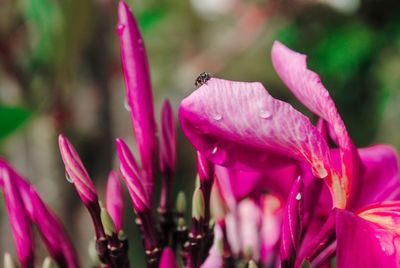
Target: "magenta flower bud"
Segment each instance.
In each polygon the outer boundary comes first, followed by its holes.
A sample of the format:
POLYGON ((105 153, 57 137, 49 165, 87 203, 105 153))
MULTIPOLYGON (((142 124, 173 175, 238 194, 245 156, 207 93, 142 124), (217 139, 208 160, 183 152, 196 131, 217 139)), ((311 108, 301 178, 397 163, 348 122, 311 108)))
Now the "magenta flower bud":
POLYGON ((0 168, 0 175, 3 185, 3 194, 6 208, 16 249, 16 252, 21 265, 24 268, 30 268, 34 266, 34 245, 30 221, 25 208, 16 183, 10 175, 7 169, 3 165, 0 168))
POLYGON ((159 268, 178 268, 178 264, 175 257, 174 253, 171 248, 167 247, 163 250, 160 263, 159 268))
POLYGON ((97 193, 95 187, 78 154, 73 146, 69 141, 64 135, 60 134, 59 137, 59 146, 63 162, 65 166, 66 174, 74 185, 81 199, 87 207, 91 203, 98 203, 98 198, 97 193))
POLYGON ((207 160, 207 159, 203 154, 198 151, 197 152, 197 163, 198 171, 200 182, 200 188, 202 191, 204 195, 205 207, 205 222, 208 222, 210 217, 210 205, 211 191, 214 180, 214 164, 207 160))
POLYGON ((116 140, 117 146, 117 152, 120 163, 120 169, 126 184, 133 203, 134 208, 136 212, 142 212, 150 208, 150 201, 147 192, 140 173, 139 168, 134 157, 132 153, 123 139, 119 138, 116 140))
POLYGON ((161 129, 162 133, 160 143, 160 168, 163 173, 170 173, 168 172, 174 173, 176 164, 176 135, 175 122, 172 108, 170 102, 167 100, 165 100, 162 107, 161 116, 161 129))
POLYGON ((66 170, 66 174, 74 185, 81 199, 87 208, 92 218, 96 234, 96 239, 103 239, 105 236, 104 230, 101 222, 100 215, 100 207, 98 201, 98 196, 94 185, 79 156, 77 152, 73 146, 66 137, 61 134, 59 136, 59 146, 61 154, 66 170))
POLYGON ((169 101, 165 100, 162 107, 161 116, 161 128, 162 132, 160 146, 160 169, 163 175, 162 180, 160 203, 159 207, 161 212, 170 211, 172 208, 171 197, 173 178, 175 172, 176 160, 176 134, 174 117, 172 109, 169 101))
MULTIPOLYGON (((154 175, 156 167, 157 144, 155 119, 154 112, 152 91, 148 63, 145 47, 136 21, 133 15, 125 1, 120 1, 118 12, 118 23, 117 30, 119 35, 121 52, 122 66, 125 80, 128 103, 130 107, 133 126, 140 154, 143 173, 142 178, 147 183, 143 184, 148 188, 153 188, 154 182, 154 175)), ((151 201, 153 196, 149 196, 151 201)))
POLYGON ((108 177, 106 189, 106 208, 108 212, 113 220, 117 233, 122 229, 123 221, 124 204, 123 197, 123 190, 121 181, 117 172, 111 171, 108 177))
POLYGON ((32 222, 36 225, 39 232, 50 255, 57 263, 60 267, 77 268, 79 265, 75 250, 60 220, 46 205, 40 197, 36 190, 30 185, 30 183, 14 170, 7 162, 0 160, 0 165, 7 169, 10 176, 17 186, 27 214, 32 222))

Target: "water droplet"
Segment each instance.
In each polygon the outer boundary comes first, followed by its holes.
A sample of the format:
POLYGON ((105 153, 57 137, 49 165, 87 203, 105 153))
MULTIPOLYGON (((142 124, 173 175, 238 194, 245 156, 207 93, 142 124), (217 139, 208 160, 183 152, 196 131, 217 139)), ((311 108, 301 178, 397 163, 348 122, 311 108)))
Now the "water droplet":
POLYGON ((217 113, 213 115, 213 119, 217 121, 223 120, 222 119, 222 115, 218 113, 217 113))
POLYGON ((295 197, 297 201, 300 201, 302 197, 301 193, 299 193, 301 192, 297 193, 296 197, 295 197))
POLYGON ((66 170, 65 172, 65 176, 66 180, 70 183, 73 183, 73 181, 67 172, 66 170))
POLYGON ((127 99, 125 97, 124 102, 124 108, 128 111, 130 112, 131 110, 131 108, 127 99))
POLYGON ((123 24, 118 24, 116 29, 118 34, 121 35, 123 32, 125 28, 125 25, 123 24))
POLYGON ((259 114, 261 118, 266 119, 270 119, 272 117, 272 113, 267 110, 263 109, 261 109, 259 114))
POLYGON ((210 159, 210 160, 216 164, 221 164, 225 162, 226 161, 227 153, 224 149, 217 146, 215 146, 211 149, 209 157, 210 159))
POLYGON ((137 41, 139 45, 142 45, 143 43, 143 41, 140 37, 137 41))

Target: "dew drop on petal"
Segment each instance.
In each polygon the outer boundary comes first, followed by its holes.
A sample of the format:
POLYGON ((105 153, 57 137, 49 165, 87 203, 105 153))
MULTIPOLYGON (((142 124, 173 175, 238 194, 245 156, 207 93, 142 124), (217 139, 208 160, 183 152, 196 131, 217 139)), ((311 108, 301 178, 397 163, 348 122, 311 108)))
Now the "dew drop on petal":
POLYGON ((118 24, 116 29, 118 34, 120 35, 124 32, 125 26, 124 24, 118 24))
POLYGON ((215 146, 211 149, 209 157, 210 159, 210 160, 216 164, 221 164, 225 162, 226 160, 227 154, 225 150, 224 149, 217 146, 215 146))
POLYGON ((131 108, 127 99, 125 97, 124 102, 124 108, 128 111, 130 112, 131 110, 131 108))
POLYGON ((261 110, 260 111, 259 116, 263 119, 271 119, 272 117, 272 113, 267 110, 263 109, 261 110))
POLYGON ((301 192, 297 193, 296 197, 295 197, 297 201, 300 201, 302 197, 301 193, 299 193, 301 192))
POLYGON ((73 181, 70 176, 67 172, 66 170, 65 172, 65 176, 66 180, 70 183, 73 183, 73 181))
POLYGON ((222 115, 218 113, 217 113, 213 115, 213 119, 217 121, 223 120, 222 119, 222 115))

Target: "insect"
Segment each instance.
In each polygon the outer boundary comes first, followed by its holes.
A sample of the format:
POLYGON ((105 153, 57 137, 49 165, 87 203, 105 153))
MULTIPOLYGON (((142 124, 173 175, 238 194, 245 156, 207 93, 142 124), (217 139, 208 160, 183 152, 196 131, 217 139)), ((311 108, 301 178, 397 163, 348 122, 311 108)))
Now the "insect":
POLYGON ((206 72, 204 72, 202 73, 196 78, 195 82, 195 86, 198 87, 199 87, 205 84, 209 80, 210 80, 212 76, 210 76, 212 75, 206 72))

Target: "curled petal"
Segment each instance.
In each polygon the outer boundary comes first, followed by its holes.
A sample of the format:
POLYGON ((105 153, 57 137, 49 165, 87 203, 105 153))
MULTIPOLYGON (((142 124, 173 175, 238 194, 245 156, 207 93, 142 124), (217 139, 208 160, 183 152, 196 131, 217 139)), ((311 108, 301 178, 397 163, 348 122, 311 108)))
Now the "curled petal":
POLYGON ((3 194, 6 208, 16 249, 17 255, 22 267, 27 268, 33 267, 34 263, 34 245, 30 221, 23 203, 22 199, 18 190, 18 186, 10 175, 7 169, 3 167, 0 167, 0 175, 3 185, 3 194))
POLYGON ((98 198, 97 193, 95 187, 78 154, 73 146, 69 141, 64 135, 60 134, 59 137, 59 146, 62 158, 65 166, 66 172, 69 177, 74 185, 82 201, 87 205, 91 203, 98 203, 98 198))
POLYGON ((338 113, 334 103, 325 87, 322 83, 318 74, 308 69, 307 64, 306 55, 301 54, 291 50, 279 42, 275 41, 271 52, 272 62, 279 76, 296 97, 308 108, 313 112, 328 122, 336 135, 341 153, 341 174, 339 181, 341 190, 349 197, 351 188, 352 180, 357 171, 353 164, 357 162, 357 152, 348 134, 342 119, 338 113))
POLYGON ((126 184, 133 203, 134 207, 137 212, 143 211, 147 208, 149 208, 149 199, 147 194, 145 190, 146 189, 142 183, 140 173, 135 159, 133 155, 124 140, 120 138, 116 139, 117 146, 117 150, 118 156, 120 163, 120 169, 126 184))
POLYGON ((123 190, 121 181, 117 172, 111 171, 108 177, 106 189, 106 208, 108 212, 113 220, 117 233, 122 229, 123 221, 124 204, 123 195, 123 190))
POLYGON ((118 25, 117 30, 119 35, 121 52, 122 66, 125 80, 127 96, 131 112, 132 121, 137 143, 139 148, 144 179, 153 187, 157 148, 156 129, 153 104, 153 100, 148 63, 146 52, 141 34, 136 21, 133 15, 125 1, 120 1, 118 11, 118 25))
POLYGON ((273 98, 260 83, 254 83, 238 82, 212 78, 182 101, 179 110, 179 118, 183 131, 192 144, 213 163, 224 166, 241 170, 258 170, 276 167, 297 160, 308 162, 311 166, 316 176, 324 178, 330 173, 330 157, 328 147, 325 141, 318 131, 307 118, 288 104, 273 98))
POLYGON ((176 135, 175 122, 173 113, 170 102, 167 100, 165 100, 162 107, 161 118, 161 128, 160 151, 160 168, 162 172, 174 172, 176 164, 176 135))
POLYGON ((353 198, 351 201, 351 209, 356 210, 370 204, 387 200, 394 200, 399 198, 400 194, 400 183, 399 160, 396 150, 392 147, 388 145, 379 144, 364 148, 358 150, 364 169, 363 176, 354 181, 354 190, 352 194, 353 198))

